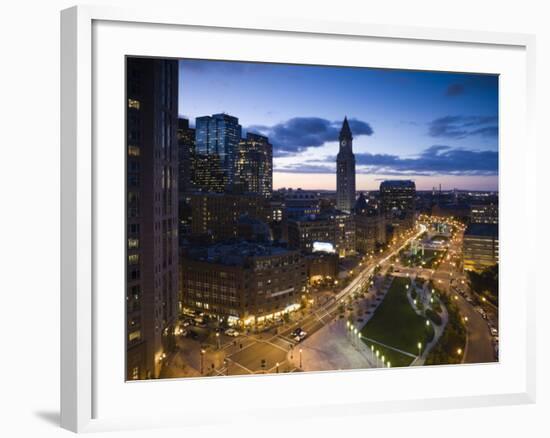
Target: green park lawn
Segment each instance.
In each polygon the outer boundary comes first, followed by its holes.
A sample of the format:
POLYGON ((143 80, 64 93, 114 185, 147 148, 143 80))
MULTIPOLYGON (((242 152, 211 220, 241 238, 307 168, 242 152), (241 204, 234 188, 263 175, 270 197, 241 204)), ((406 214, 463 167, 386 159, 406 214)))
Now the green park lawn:
POLYGON ((374 348, 380 350, 385 357, 390 360, 392 367, 399 366, 409 366, 413 358, 382 346, 378 342, 415 355, 418 354, 418 342, 422 343, 423 349, 426 344, 430 334, 433 330, 432 325, 426 326, 426 319, 416 314, 410 305, 406 295, 406 285, 410 282, 407 278, 395 277, 386 296, 372 317, 362 330, 362 335, 374 341, 364 340, 370 348, 374 342, 374 348))

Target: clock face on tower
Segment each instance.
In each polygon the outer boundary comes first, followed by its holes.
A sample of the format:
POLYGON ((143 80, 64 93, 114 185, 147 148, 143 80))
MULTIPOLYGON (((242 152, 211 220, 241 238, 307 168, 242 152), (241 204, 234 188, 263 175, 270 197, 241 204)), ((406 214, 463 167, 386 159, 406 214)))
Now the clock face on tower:
POLYGON ((341 146, 345 147, 347 145, 347 141, 345 140, 341 140, 341 146))

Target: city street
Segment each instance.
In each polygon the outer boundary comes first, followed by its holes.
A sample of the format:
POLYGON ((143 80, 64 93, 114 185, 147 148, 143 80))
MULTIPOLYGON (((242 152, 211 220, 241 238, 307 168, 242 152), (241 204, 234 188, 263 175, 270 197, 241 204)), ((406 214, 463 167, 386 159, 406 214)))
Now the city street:
MULTIPOLYGON (((265 333, 260 336, 249 336, 248 339, 253 339, 249 346, 227 356, 229 364, 229 374, 257 373, 262 372, 276 372, 276 365, 279 361, 279 372, 293 371, 295 367, 286 361, 287 353, 291 354, 293 357, 299 355, 299 345, 289 337, 290 333, 299 327, 306 331, 310 336, 337 318, 339 314, 339 307, 351 294, 362 289, 368 279, 372 274, 377 265, 385 265, 402 249, 408 245, 410 241, 416 238, 425 231, 425 227, 420 225, 420 230, 400 244, 395 245, 387 251, 369 260, 366 267, 341 291, 329 302, 314 309, 304 317, 287 327, 277 334, 272 332, 271 336, 265 333)), ((308 360, 304 355, 304 361, 308 360)))
POLYGON ((215 345, 204 349, 201 357, 201 342, 184 338, 179 341, 179 350, 175 359, 171 359, 172 376, 183 373, 187 376, 208 375, 240 375, 264 373, 279 373, 319 369, 322 363, 342 365, 341 369, 350 367, 365 368, 371 366, 368 358, 369 352, 362 351, 363 345, 356 345, 340 332, 345 319, 341 319, 343 305, 347 307, 344 312, 348 315, 349 297, 356 292, 362 291, 378 266, 382 274, 392 266, 399 276, 421 277, 432 280, 439 290, 450 295, 457 305, 468 332, 464 355, 464 363, 479 363, 496 361, 493 342, 488 323, 470 302, 466 300, 466 294, 456 293, 456 285, 460 284, 462 291, 468 287, 461 269, 461 258, 462 232, 458 232, 445 246, 446 254, 435 269, 426 269, 421 266, 413 267, 402 266, 398 261, 398 253, 427 230, 427 225, 421 223, 414 235, 410 235, 383 252, 364 259, 364 268, 340 291, 334 295, 318 301, 314 306, 295 313, 289 322, 281 326, 266 329, 260 333, 244 332, 237 339, 221 334, 219 348, 215 345), (297 342, 291 335, 298 327, 308 333, 304 343, 297 342), (327 353, 326 347, 329 343, 331 351, 345 351, 346 361, 327 353))
MULTIPOLYGON (((465 350, 464 363, 483 363, 495 361, 495 354, 492 339, 487 320, 484 319, 479 312, 475 310, 473 303, 469 303, 462 295, 454 291, 454 285, 459 285, 465 291, 465 295, 469 293, 467 289, 467 278, 461 273, 461 256, 463 232, 459 230, 454 239, 450 240, 447 255, 442 261, 431 277, 438 289, 446 293, 454 300, 458 307, 461 315, 466 323, 468 336, 465 350)), ((498 320, 494 323, 498 328, 498 320)))

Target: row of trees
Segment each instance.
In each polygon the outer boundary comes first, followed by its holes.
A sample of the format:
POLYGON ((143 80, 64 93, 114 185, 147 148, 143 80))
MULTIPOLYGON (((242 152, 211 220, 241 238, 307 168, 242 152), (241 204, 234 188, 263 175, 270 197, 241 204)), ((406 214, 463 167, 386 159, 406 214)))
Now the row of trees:
POLYGON ((477 294, 482 297, 484 297, 490 302, 496 306, 498 306, 498 280, 499 270, 498 263, 492 266, 479 273, 472 271, 468 272, 471 289, 477 294))
MULTIPOLYGON (((463 351, 466 339, 466 329, 463 322, 456 304, 451 300, 447 294, 443 294, 436 290, 439 298, 445 306, 448 312, 449 320, 444 330, 442 337, 427 357, 425 364, 428 365, 451 364, 459 364, 462 360, 463 351)), ((433 318, 441 320, 438 313, 427 315, 431 320, 433 318)))

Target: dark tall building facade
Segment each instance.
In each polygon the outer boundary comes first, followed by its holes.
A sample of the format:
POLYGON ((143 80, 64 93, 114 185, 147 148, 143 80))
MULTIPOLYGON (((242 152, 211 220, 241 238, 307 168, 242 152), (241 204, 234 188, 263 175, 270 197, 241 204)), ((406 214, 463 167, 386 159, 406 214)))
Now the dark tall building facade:
POLYGON ((247 138, 240 141, 238 154, 236 160, 236 170, 235 185, 238 186, 238 190, 247 193, 252 193, 259 194, 267 198, 272 195, 273 177, 272 160, 272 146, 269 142, 267 137, 251 133, 247 133, 247 138))
POLYGON ((196 153, 203 155, 218 155, 221 165, 227 176, 227 183, 228 187, 232 187, 234 182, 235 170, 235 163, 242 134, 242 129, 237 118, 226 114, 215 114, 211 116, 204 116, 196 118, 196 135, 195 140, 196 146, 196 153))
POLYGON ((192 190, 192 183, 191 176, 192 164, 195 153, 195 129, 189 127, 189 120, 181 118, 178 121, 177 136, 178 140, 179 162, 179 166, 178 189, 181 194, 185 194, 192 190))
POLYGON ((356 185, 355 176, 356 178, 355 161, 355 157, 353 153, 352 146, 353 137, 346 117, 340 132, 339 139, 340 148, 337 157, 337 202, 336 206, 339 210, 350 213, 355 203, 356 185))
POLYGON ((199 237, 204 237, 206 242, 218 242, 239 237, 239 220, 244 216, 262 221, 268 224, 271 220, 271 214, 270 203, 263 197, 259 195, 240 195, 221 193, 211 193, 207 194, 195 194, 191 196, 190 201, 192 216, 192 235, 199 237))
POLYGON ((224 169, 219 155, 215 154, 208 155, 195 153, 192 158, 191 169, 191 185, 195 191, 199 192, 222 193, 226 191, 228 183, 228 178, 227 173, 224 169))
POLYGON ((369 203, 366 197, 361 193, 355 204, 354 211, 356 238, 356 248, 358 252, 365 254, 376 250, 382 245, 386 243, 386 230, 384 218, 377 204, 369 203))
POLYGON ((404 230, 413 228, 415 224, 415 211, 416 189, 414 181, 408 180, 385 180, 380 185, 380 201, 383 213, 387 224, 391 225, 395 229, 404 230))
POLYGON ((138 58, 128 58, 127 63, 127 279, 126 301, 127 305, 127 349, 126 362, 128 379, 155 378, 159 376, 165 351, 172 349, 174 326, 177 319, 178 299, 178 145, 177 137, 178 119, 178 62, 173 60, 138 58))
POLYGON ((178 179, 178 199, 179 221, 179 228, 178 232, 181 243, 190 232, 191 216, 189 201, 189 193, 194 189, 192 178, 192 165, 195 154, 195 130, 189 126, 189 120, 181 118, 178 121, 177 135, 178 143, 179 172, 178 179))

